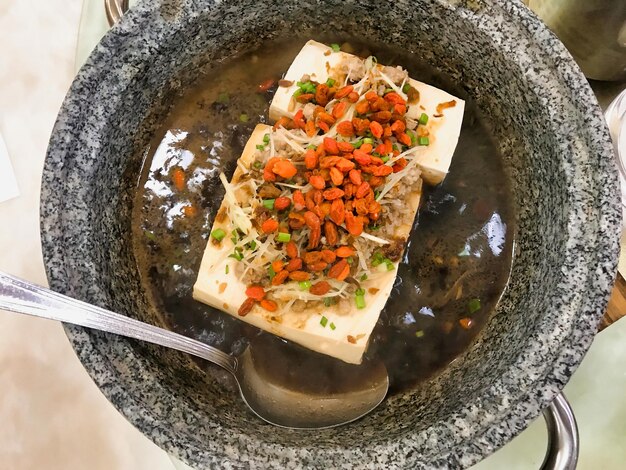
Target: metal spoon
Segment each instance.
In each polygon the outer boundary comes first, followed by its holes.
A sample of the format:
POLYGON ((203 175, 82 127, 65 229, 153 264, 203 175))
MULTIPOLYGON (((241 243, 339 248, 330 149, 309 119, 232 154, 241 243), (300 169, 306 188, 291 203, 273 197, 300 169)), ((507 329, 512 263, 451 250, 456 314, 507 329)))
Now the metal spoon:
POLYGON ((61 321, 149 342, 191 354, 223 367, 235 377, 243 400, 256 415, 271 424, 296 429, 316 429, 336 426, 353 421, 367 414, 378 406, 386 395, 389 384, 386 368, 380 361, 366 362, 358 367, 325 357, 315 357, 315 364, 325 363, 331 369, 332 383, 323 388, 319 387, 320 381, 311 380, 311 369, 305 366, 299 367, 299 358, 312 356, 291 351, 286 355, 279 355, 275 338, 261 345, 256 350, 254 342, 238 357, 231 356, 211 346, 170 331, 150 325, 60 294, 7 274, 0 272, 0 309, 61 321), (284 362, 276 362, 281 356, 284 362))

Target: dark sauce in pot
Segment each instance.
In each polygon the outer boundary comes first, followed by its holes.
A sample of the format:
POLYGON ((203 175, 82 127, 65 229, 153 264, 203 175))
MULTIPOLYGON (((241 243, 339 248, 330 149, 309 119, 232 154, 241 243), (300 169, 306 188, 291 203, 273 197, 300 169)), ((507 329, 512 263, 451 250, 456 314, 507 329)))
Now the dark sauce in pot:
MULTIPOLYGON (((222 170, 229 178, 255 124, 267 121, 268 107, 276 85, 261 91, 258 86, 268 79, 278 80, 304 43, 267 43, 262 50, 232 60, 198 77, 197 84, 179 97, 148 149, 134 206, 133 244, 143 283, 153 303, 173 330, 213 345, 228 353, 239 354, 251 339, 270 335, 193 299, 192 290, 213 220, 225 193, 217 177, 222 170), (176 167, 185 171, 184 187, 177 189, 172 176, 176 167)), ((431 376, 453 360, 471 344, 487 321, 506 285, 511 263, 513 236, 511 200, 498 151, 475 106, 467 101, 462 132, 448 176, 440 186, 425 189, 421 207, 390 298, 373 333, 366 357, 382 359, 388 369, 392 393, 411 387, 431 376)), ((459 89, 409 55, 382 47, 360 46, 351 42, 342 47, 363 56, 375 54, 380 63, 405 66, 412 77, 463 97, 459 89)), ((310 362, 319 354, 283 343, 285 351, 295 347, 310 362)), ((281 347, 272 347, 273 354, 281 354, 281 347)), ((276 364, 282 362, 276 358, 266 358, 276 364)))

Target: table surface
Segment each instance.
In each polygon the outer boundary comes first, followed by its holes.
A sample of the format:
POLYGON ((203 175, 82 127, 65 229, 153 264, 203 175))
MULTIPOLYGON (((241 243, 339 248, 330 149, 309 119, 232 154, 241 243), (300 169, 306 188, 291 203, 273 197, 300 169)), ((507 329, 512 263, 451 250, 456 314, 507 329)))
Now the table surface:
MULTIPOLYGON (((101 394, 76 357, 59 323, 0 312, 0 423, 0 467, 18 470, 44 469, 49 470, 107 469, 120 470, 173 470, 172 465, 166 454, 132 427, 101 394)), ((75 50, 82 0, 0 0, 0 129, 12 160, 21 194, 19 198, 0 204, 0 269, 43 285, 46 281, 40 245, 38 212, 39 200, 39 185, 48 138, 61 103, 74 75, 75 50)), ((626 313, 626 282, 619 277, 602 326, 608 325, 626 313)))

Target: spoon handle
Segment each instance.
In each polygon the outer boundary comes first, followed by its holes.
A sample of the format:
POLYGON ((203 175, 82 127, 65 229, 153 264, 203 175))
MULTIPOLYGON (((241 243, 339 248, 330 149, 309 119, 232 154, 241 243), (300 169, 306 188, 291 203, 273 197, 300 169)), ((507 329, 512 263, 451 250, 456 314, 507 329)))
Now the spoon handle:
POLYGON ((205 359, 218 365, 232 373, 236 371, 237 359, 207 344, 176 333, 151 325, 75 299, 63 295, 10 275, 0 272, 0 309, 60 321, 111 333, 152 343, 181 351, 205 359))

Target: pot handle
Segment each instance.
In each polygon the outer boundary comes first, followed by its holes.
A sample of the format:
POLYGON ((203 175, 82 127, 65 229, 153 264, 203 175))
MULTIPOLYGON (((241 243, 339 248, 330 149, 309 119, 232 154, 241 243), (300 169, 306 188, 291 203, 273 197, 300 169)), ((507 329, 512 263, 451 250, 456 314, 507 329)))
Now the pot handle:
POLYGON ((544 418, 546 422, 548 433, 548 447, 546 455, 540 469, 543 470, 575 470, 577 464, 579 452, 579 437, 577 424, 571 407, 563 393, 560 393, 543 412, 544 418))
POLYGON ((123 14, 128 10, 129 6, 128 0, 104 0, 104 5, 108 22, 111 27, 120 20, 123 14))

